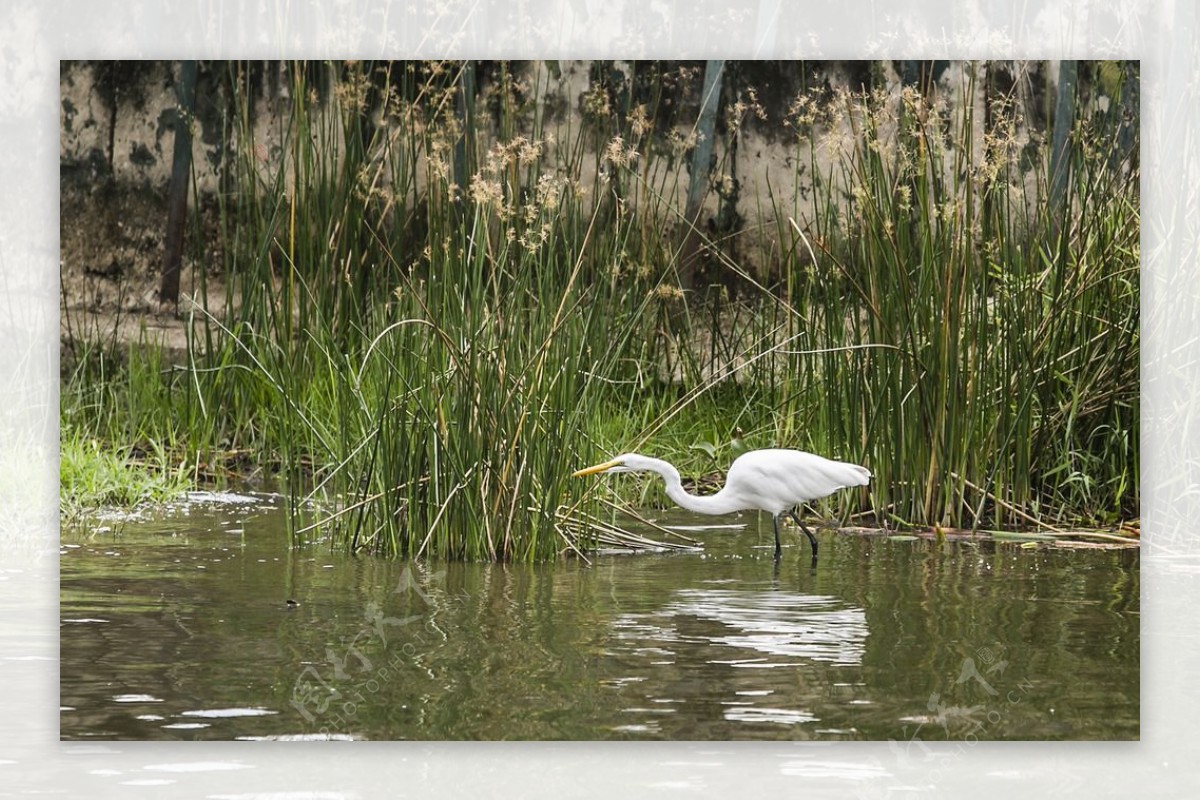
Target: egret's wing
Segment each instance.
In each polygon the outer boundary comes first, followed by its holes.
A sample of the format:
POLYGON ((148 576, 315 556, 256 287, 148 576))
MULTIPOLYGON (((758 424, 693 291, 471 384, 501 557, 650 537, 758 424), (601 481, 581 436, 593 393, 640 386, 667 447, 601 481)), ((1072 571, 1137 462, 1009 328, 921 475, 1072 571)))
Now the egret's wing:
POLYGON ((866 484, 871 474, 863 468, 852 464, 834 461, 808 452, 779 449, 764 449, 744 454, 731 466, 726 486, 733 486, 740 493, 753 496, 761 502, 760 508, 781 511, 803 502, 819 499, 843 488, 866 484))

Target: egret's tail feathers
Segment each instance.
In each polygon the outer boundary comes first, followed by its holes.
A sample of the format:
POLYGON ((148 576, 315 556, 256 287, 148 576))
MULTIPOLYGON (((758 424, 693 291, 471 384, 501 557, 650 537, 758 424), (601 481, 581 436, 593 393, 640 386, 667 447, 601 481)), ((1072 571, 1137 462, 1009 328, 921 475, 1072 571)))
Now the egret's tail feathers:
POLYGON ((867 485, 872 477, 871 473, 867 468, 857 465, 850 465, 855 476, 856 480, 848 482, 847 486, 860 486, 867 485))

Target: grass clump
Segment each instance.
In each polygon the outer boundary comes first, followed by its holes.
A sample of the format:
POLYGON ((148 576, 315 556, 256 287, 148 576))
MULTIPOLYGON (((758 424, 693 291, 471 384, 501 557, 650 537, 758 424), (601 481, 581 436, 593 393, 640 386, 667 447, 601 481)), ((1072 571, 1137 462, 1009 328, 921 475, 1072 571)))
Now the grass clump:
MULTIPOLYGON (((237 289, 238 307, 203 311, 199 326, 210 364, 221 368, 197 374, 190 414, 225 408, 229 391, 249 393, 263 414, 255 427, 278 452, 295 501, 315 489, 340 499, 343 508, 320 531, 352 550, 392 555, 471 559, 544 559, 578 544, 566 533, 583 487, 568 480, 584 432, 599 409, 601 383, 621 373, 616 359, 636 329, 644 296, 617 280, 634 215, 601 192, 592 197, 545 162, 544 137, 518 135, 471 154, 461 151, 461 122, 453 115, 466 67, 457 64, 452 72, 386 74, 384 96, 397 128, 366 133, 355 92, 360 67, 350 67, 326 107, 315 101, 298 74, 285 161, 273 175, 248 158, 236 166, 237 204, 225 211, 230 254, 226 277, 237 289), (613 273, 614 280, 595 281, 601 271, 613 273), (305 484, 303 465, 313 465, 305 484)), ((240 152, 254 153, 252 140, 240 152)))
POLYGON ((145 504, 163 503, 183 495, 192 487, 193 477, 186 464, 172 464, 164 450, 157 447, 148 450, 126 446, 115 447, 64 428, 60 446, 60 500, 62 515, 67 519, 77 518, 87 510, 109 507, 130 508, 145 504))

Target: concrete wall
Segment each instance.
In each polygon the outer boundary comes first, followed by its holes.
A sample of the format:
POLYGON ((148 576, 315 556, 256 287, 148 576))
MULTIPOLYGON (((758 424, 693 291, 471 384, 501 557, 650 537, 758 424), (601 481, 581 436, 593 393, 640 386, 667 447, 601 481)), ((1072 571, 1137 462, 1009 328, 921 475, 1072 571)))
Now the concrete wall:
MULTIPOLYGON (((1025 110, 1019 135, 1035 147, 1044 141, 1056 69, 1048 62, 726 62, 713 160, 715 167, 704 197, 700 226, 753 274, 769 277, 775 257, 791 243, 775 241, 782 227, 772 215, 795 216, 802 225, 811 209, 812 183, 810 152, 815 152, 819 170, 827 168, 832 147, 852 134, 848 118, 825 130, 817 126, 799 135, 788 116, 796 97, 807 92, 819 100, 840 91, 873 88, 898 98, 902 84, 919 85, 945 106, 961 103, 971 83, 1018 96, 1025 110)), ((69 302, 84 306, 114 304, 132 311, 154 309, 154 280, 160 266, 172 153, 178 64, 159 62, 64 62, 61 69, 62 269, 69 302), (128 282, 123 293, 114 288, 118 278, 128 282)), ((542 115, 544 131, 556 131, 557 148, 584 124, 589 105, 600 97, 610 104, 614 131, 629 128, 626 111, 657 96, 651 132, 637 146, 643 159, 654 159, 656 189, 682 214, 690 178, 690 151, 685 148, 698 115, 705 62, 571 62, 517 62, 504 66, 525 82, 530 113, 542 115)), ((232 141, 229 64, 201 63, 193 132, 194 175, 202 208, 216 197, 232 141)), ((283 133, 292 104, 287 63, 255 62, 239 65, 252 94, 256 150, 265 174, 278 169, 284 156, 283 133)), ((497 62, 477 63, 481 152, 495 134, 496 118, 487 111, 486 98, 501 68, 497 62)), ((329 89, 336 87, 344 64, 303 65, 329 89)), ((214 238, 201 260, 210 270, 221 264, 214 238)), ((981 120, 986 113, 984 91, 970 97, 981 120)), ((585 158, 581 183, 589 183, 595 159, 585 158)), ((199 266, 189 249, 183 285, 186 292, 188 271, 199 266)), ((983 149, 981 125, 974 147, 983 149)), ((664 235, 678 238, 684 225, 664 235)))

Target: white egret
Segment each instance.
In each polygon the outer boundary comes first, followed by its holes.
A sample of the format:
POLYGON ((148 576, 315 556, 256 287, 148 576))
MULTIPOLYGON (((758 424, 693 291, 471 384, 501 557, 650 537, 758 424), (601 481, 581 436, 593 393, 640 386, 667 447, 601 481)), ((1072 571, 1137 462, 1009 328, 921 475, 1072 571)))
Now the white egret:
POLYGON ((701 514, 718 515, 753 509, 769 512, 772 516, 775 538, 775 560, 781 555, 778 527, 779 518, 787 512, 808 536, 815 562, 818 548, 817 541, 796 513, 800 504, 827 496, 839 489, 866 485, 871 477, 870 471, 858 465, 833 460, 804 451, 785 449, 763 449, 750 451, 738 457, 729 468, 724 487, 712 495, 695 497, 683 489, 678 470, 667 461, 634 453, 622 454, 609 461, 576 471, 573 475, 577 477, 591 474, 646 471, 657 473, 664 479, 668 497, 681 507, 701 514))

